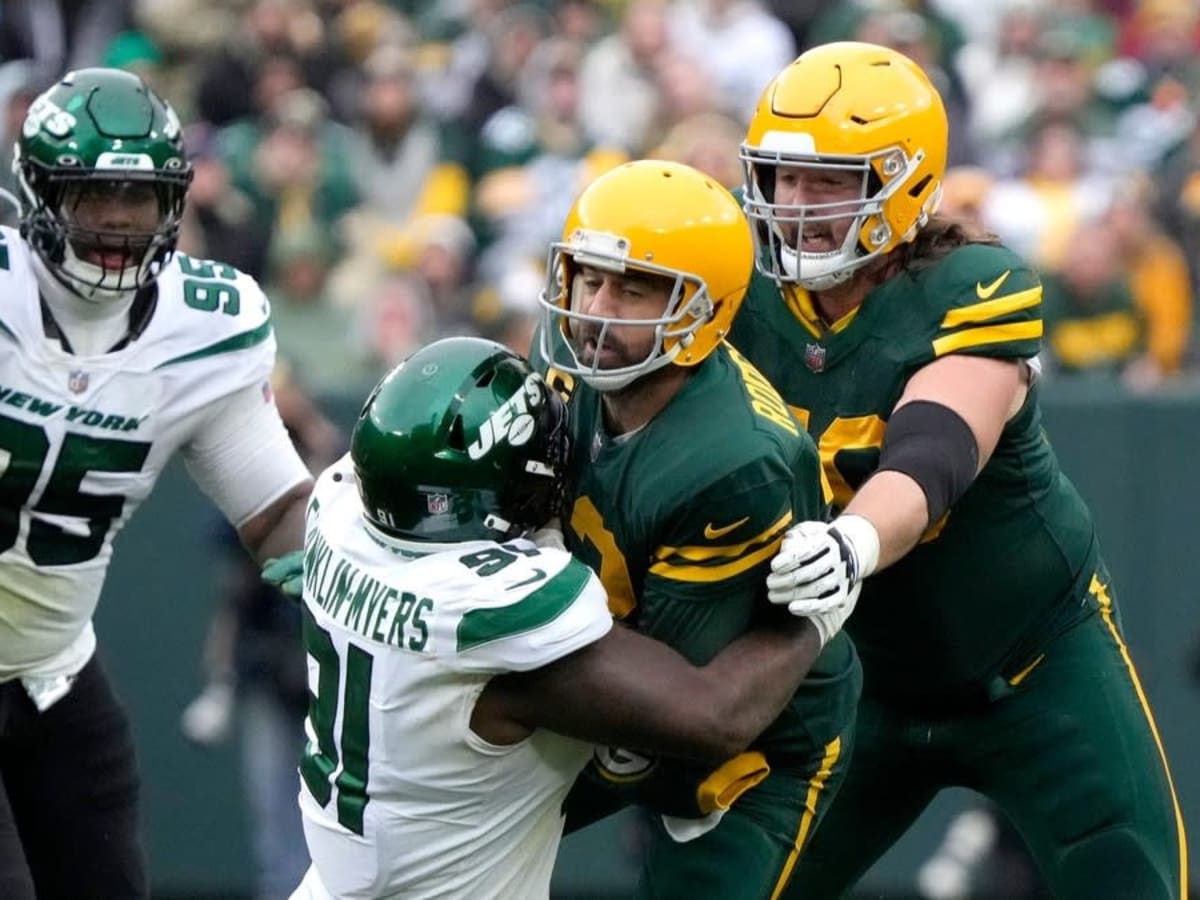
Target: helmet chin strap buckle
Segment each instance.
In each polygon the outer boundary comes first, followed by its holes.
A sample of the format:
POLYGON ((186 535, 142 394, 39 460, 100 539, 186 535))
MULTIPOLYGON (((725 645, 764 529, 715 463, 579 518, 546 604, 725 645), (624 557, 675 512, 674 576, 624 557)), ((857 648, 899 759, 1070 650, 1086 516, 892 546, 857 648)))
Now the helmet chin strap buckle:
POLYGON ((484 517, 483 521, 484 527, 506 534, 512 529, 512 524, 494 513, 490 513, 484 517))

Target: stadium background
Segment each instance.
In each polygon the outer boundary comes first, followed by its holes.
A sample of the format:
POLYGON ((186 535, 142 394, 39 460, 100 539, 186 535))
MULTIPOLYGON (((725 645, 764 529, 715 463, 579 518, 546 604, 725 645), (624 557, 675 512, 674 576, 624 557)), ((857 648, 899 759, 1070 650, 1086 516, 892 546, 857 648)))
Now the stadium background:
MULTIPOLYGON (((1193 310, 1200 260, 1200 9, 1193 0, 602 0, 0 0, 0 187, 12 191, 11 144, 29 100, 66 68, 101 63, 135 69, 180 110, 197 173, 181 246, 190 254, 232 262, 260 279, 269 294, 282 357, 299 388, 342 430, 373 379, 414 348, 447 333, 481 333, 522 349, 532 329, 545 255, 573 195, 593 176, 623 159, 651 155, 689 162, 731 186, 740 182, 736 145, 762 85, 800 50, 827 39, 858 38, 894 45, 923 64, 946 98, 953 129, 944 207, 979 220, 1040 266, 1045 282, 1047 429, 1065 467, 1093 506, 1124 610, 1129 641, 1158 717, 1187 821, 1200 822, 1200 625, 1191 566, 1200 533, 1194 447, 1200 446, 1200 383, 1193 310)), ((235 743, 196 747, 181 735, 180 713, 207 683, 201 645, 220 594, 210 508, 175 467, 124 535, 98 617, 101 646, 133 717, 145 782, 147 839, 156 897, 251 897, 255 888, 251 838, 235 743)), ((554 885, 562 897, 621 896, 633 872, 638 823, 627 816, 567 840, 554 885)), ((919 871, 968 797, 949 795, 863 882, 862 896, 914 896, 919 871)))

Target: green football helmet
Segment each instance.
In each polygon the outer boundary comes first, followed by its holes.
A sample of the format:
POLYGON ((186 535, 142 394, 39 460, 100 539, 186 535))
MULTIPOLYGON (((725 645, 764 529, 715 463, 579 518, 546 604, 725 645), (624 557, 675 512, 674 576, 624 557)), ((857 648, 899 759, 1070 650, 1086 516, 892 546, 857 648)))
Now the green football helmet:
POLYGON ((561 510, 568 448, 566 410, 562 400, 523 359, 499 344, 478 338, 457 337, 436 341, 411 355, 382 379, 365 402, 352 434, 350 451, 366 519, 382 533, 401 540, 443 543, 488 539, 505 540, 543 525, 561 510))
POLYGON ((22 197, 21 232, 51 274, 82 299, 97 301, 125 298, 154 279, 175 248, 192 170, 184 151, 180 122, 172 108, 136 75, 119 69, 93 68, 72 71, 31 103, 15 148, 14 169, 22 197))

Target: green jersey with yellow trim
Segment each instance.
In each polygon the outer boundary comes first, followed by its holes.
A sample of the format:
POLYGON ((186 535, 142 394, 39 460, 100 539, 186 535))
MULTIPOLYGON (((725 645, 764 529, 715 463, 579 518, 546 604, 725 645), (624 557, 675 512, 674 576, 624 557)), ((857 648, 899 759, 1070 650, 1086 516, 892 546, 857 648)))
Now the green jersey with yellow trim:
MULTIPOLYGON (((793 522, 823 514, 820 468, 815 445, 761 373, 725 344, 698 367, 670 403, 644 427, 627 435, 610 436, 603 421, 601 394, 535 358, 550 383, 568 394, 573 452, 572 506, 564 524, 568 548, 600 573, 613 613, 646 634, 672 646, 695 664, 703 664, 744 631, 782 612, 766 601, 765 579, 784 532, 793 522)), ((793 753, 810 754, 813 740, 793 703, 755 743, 776 765, 793 753)), ((832 643, 813 670, 826 663, 840 673, 854 653, 848 649, 832 650, 832 643)), ((839 712, 828 710, 832 738, 839 712)), ((802 714, 811 722, 811 706, 802 714)))
MULTIPOLYGON (((912 697, 967 694, 990 688, 998 677, 1015 678, 1043 645, 1077 615, 1096 561, 1095 534, 1089 510, 1061 470, 1043 431, 1035 381, 1022 408, 1005 426, 993 456, 968 491, 904 559, 868 579, 848 628, 863 659, 865 690, 912 697)), ((930 264, 900 273, 873 290, 859 309, 826 329, 804 290, 789 287, 783 292, 768 278, 756 273, 729 340, 767 376, 816 439, 835 510, 841 510, 877 466, 888 419, 912 373, 945 354, 960 353, 1004 359, 1027 359, 1037 355, 1041 333, 1041 286, 1035 273, 1017 255, 998 245, 969 244, 930 264)))

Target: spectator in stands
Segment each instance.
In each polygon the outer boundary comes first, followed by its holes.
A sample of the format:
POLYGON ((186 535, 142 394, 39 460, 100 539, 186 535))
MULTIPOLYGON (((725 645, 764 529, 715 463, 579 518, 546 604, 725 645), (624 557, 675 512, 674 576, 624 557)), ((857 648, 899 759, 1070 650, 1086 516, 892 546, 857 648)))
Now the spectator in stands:
POLYGON ((49 80, 39 74, 37 66, 29 61, 17 60, 3 65, 0 69, 0 191, 8 192, 8 198, 0 194, 0 224, 16 227, 18 220, 18 196, 19 190, 13 169, 14 149, 30 104, 50 84, 49 80))
POLYGON ((306 85, 322 91, 332 70, 323 24, 308 0, 253 0, 244 12, 238 25, 218 50, 205 60, 199 72, 196 96, 198 116, 213 124, 223 126, 268 109, 277 95, 288 89, 306 85), (282 70, 287 63, 289 84, 268 96, 262 96, 261 89, 274 81, 271 70, 282 70), (259 91, 247 91, 247 85, 257 85, 259 91))
POLYGON ((0 18, 0 61, 30 60, 49 71, 59 72, 74 68, 94 65, 100 60, 104 47, 110 38, 126 25, 128 12, 125 0, 5 0, 0 18))
POLYGON ((579 77, 580 48, 562 39, 551 39, 537 48, 523 78, 517 102, 497 112, 484 125, 477 148, 474 224, 481 243, 479 269, 485 279, 501 277, 509 267, 543 262, 547 245, 559 234, 573 197, 600 173, 626 159, 623 152, 594 142, 583 125, 579 77))
POLYGON ((229 167, 219 153, 216 129, 203 123, 196 123, 186 128, 186 143, 193 167, 193 178, 179 243, 184 251, 199 258, 226 260, 240 270, 261 272, 270 244, 270 232, 257 226, 255 205, 247 194, 232 184, 229 167))
POLYGON ((737 155, 744 135, 744 127, 731 117, 715 112, 694 114, 678 122, 667 132, 662 141, 651 153, 652 157, 680 162, 702 171, 730 190, 742 184, 743 172, 737 155))
POLYGON ((705 62, 700 69, 710 76, 715 93, 716 107, 720 112, 735 113, 753 108, 763 89, 779 71, 797 55, 797 49, 789 29, 758 0, 676 0, 670 6, 669 25, 672 45, 689 56, 694 63, 705 62))
POLYGON ((1154 218, 1163 225, 1165 231, 1179 242, 1189 266, 1193 291, 1200 290, 1200 127, 1194 127, 1165 157, 1160 169, 1151 175, 1155 183, 1157 196, 1154 208, 1154 218))
POLYGON ((549 33, 549 22, 544 13, 531 3, 521 3, 503 11, 495 17, 486 33, 487 43, 487 63, 470 87, 470 100, 457 122, 467 134, 476 134, 495 113, 517 101, 522 75, 536 48, 549 33))
POLYGON ((1086 139, 1078 124, 1070 119, 1051 119, 1044 122, 1031 134, 1026 153, 1026 161, 1020 175, 998 181, 989 192, 982 211, 985 223, 1000 236, 1005 244, 1043 268, 1055 269, 1064 263, 1076 231, 1083 223, 1096 220, 1107 206, 1110 189, 1109 180, 1089 166, 1085 151, 1086 139))
POLYGON ((352 318, 346 310, 333 304, 328 287, 330 270, 335 261, 336 247, 325 229, 313 225, 288 229, 278 234, 272 244, 266 289, 272 299, 271 318, 281 356, 289 361, 308 389, 323 394, 357 389, 376 374, 373 367, 361 363, 347 350, 353 343, 352 318))
POLYGON ((625 9, 618 31, 598 41, 585 53, 580 74, 580 113, 585 129, 597 144, 622 148, 631 155, 638 155, 647 145, 659 108, 655 61, 671 47, 668 26, 668 5, 662 0, 631 0, 625 9))
POLYGON ((355 316, 356 339, 353 352, 361 356, 366 367, 380 377, 396 364, 431 340, 436 329, 436 319, 426 285, 411 273, 395 272, 386 275, 356 311, 355 316))
POLYGON ((967 120, 961 123, 980 155, 977 161, 985 165, 999 164, 992 149, 996 143, 1013 132, 1036 104, 1037 81, 1036 77, 1038 41, 1043 27, 1043 14, 1036 0, 1006 0, 1000 6, 995 33, 976 38, 964 47, 956 62, 971 101, 967 120))
MULTIPOLYGON (((350 167, 346 127, 327 120, 327 103, 313 89, 301 88, 286 92, 276 100, 265 120, 250 117, 220 131, 219 149, 230 170, 233 184, 248 195, 255 207, 255 226, 274 238, 290 229, 309 227, 330 229, 359 202, 350 167)), ((258 277, 264 277, 265 258, 246 270, 258 277)))
POLYGON ((1131 292, 1128 279, 1122 267, 1116 231, 1105 223, 1092 223, 1079 228, 1070 237, 1070 252, 1065 254, 1058 271, 1042 273, 1043 296, 1044 348, 1043 358, 1052 373, 1117 375, 1142 352, 1145 342, 1143 323, 1131 292))
POLYGON ((1192 334, 1194 299, 1186 258, 1180 246, 1151 215, 1153 200, 1151 181, 1145 177, 1134 177, 1124 182, 1116 192, 1104 220, 1115 236, 1117 244, 1116 256, 1126 274, 1135 305, 1146 326, 1146 353, 1127 369, 1127 381, 1138 388, 1147 389, 1179 374, 1192 334))

